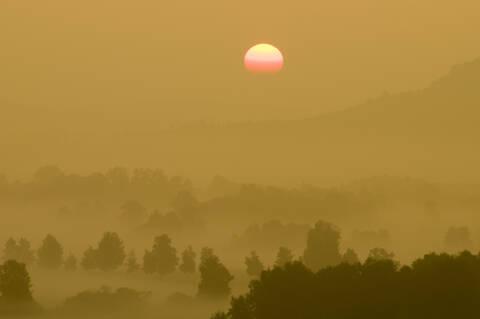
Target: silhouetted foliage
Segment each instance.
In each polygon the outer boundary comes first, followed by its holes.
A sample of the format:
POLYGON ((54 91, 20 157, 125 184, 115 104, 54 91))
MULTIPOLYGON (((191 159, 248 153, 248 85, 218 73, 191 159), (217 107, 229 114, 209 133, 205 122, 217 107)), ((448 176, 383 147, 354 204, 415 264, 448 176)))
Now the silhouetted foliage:
POLYGON ((255 251, 252 251, 250 255, 245 258, 245 263, 247 267, 247 274, 251 276, 259 276, 263 270, 265 268, 264 267, 257 254, 255 251))
POLYGON ((97 291, 85 291, 80 293, 75 296, 67 298, 61 311, 78 315, 79 314, 88 315, 111 314, 121 314, 123 317, 126 313, 132 316, 138 315, 138 312, 144 310, 147 304, 147 299, 151 293, 147 292, 142 292, 129 288, 120 288, 114 291, 107 287, 103 287, 97 291))
POLYGON ((472 249, 473 245, 473 241, 472 241, 469 229, 466 227, 450 227, 447 232, 445 238, 445 244, 448 250, 453 252, 457 252, 466 249, 472 249))
POLYGON ((276 259, 275 262, 275 266, 279 267, 283 267, 286 263, 292 262, 294 257, 292 251, 289 249, 285 247, 280 247, 277 253, 276 259))
POLYGON ((392 260, 393 260, 394 256, 394 253, 386 251, 385 249, 381 248, 372 248, 369 253, 367 260, 368 262, 373 261, 392 260))
POLYGON ((0 266, 0 286, 1 300, 9 302, 29 302, 33 301, 31 289, 31 281, 25 265, 14 260, 9 260, 0 266))
POLYGON ((156 209, 148 218, 145 223, 141 224, 138 228, 138 231, 144 234, 154 234, 161 232, 178 233, 182 231, 189 231, 204 230, 205 222, 199 211, 199 203, 189 191, 181 191, 177 196, 171 205, 174 207, 173 210, 165 213, 161 213, 156 209))
POLYGON ((189 246, 183 251, 182 256, 182 262, 179 267, 180 270, 185 273, 194 273, 196 268, 196 261, 195 263, 196 254, 191 246, 189 246))
POLYGON ((178 263, 177 250, 171 245, 171 240, 166 234, 159 236, 155 237, 153 246, 151 251, 147 250, 145 252, 143 260, 143 268, 146 273, 151 274, 156 273, 162 275, 174 272, 175 269, 178 263))
POLYGON ((126 261, 125 266, 126 264, 126 272, 129 273, 133 273, 139 270, 141 267, 137 260, 134 250, 132 250, 128 255, 126 261))
POLYGON ((218 312, 214 314, 209 318, 212 319, 227 319, 229 318, 227 314, 223 312, 218 312))
POLYGON ((126 256, 123 243, 117 233, 106 232, 103 237, 99 243, 95 253, 96 260, 96 264, 99 269, 105 271, 110 271, 115 269, 122 265, 124 260, 126 256))
POLYGON ((279 246, 300 247, 304 247, 305 238, 310 228, 310 226, 306 224, 286 223, 276 220, 270 220, 260 225, 256 224, 250 226, 239 236, 235 236, 233 239, 233 244, 234 248, 242 248, 246 247, 249 250, 255 249, 257 251, 267 252, 277 248, 279 246))
POLYGON ((356 253, 353 249, 347 249, 343 255, 342 254, 341 262, 351 264, 351 265, 359 263, 360 261, 357 254, 356 253))
POLYGON ((123 264, 123 262, 126 256, 123 242, 120 238, 117 233, 105 232, 96 249, 89 247, 84 253, 81 264, 85 270, 99 269, 105 271, 111 271, 116 269, 123 264))
POLYGON ((229 284, 233 279, 233 277, 225 266, 220 261, 211 248, 206 247, 202 249, 201 254, 199 270, 201 275, 201 280, 198 289, 198 296, 202 298, 220 299, 227 298, 230 294, 231 290, 230 289, 229 284))
MULTIPOLYGON (((203 204, 202 209, 205 213, 218 219, 223 218, 232 219, 232 216, 238 216, 242 218, 251 217, 260 214, 266 218, 291 219, 298 217, 298 212, 301 211, 304 218, 318 218, 321 211, 321 218, 345 218, 354 215, 361 214, 364 216, 371 213, 375 208, 374 202, 368 196, 360 197, 353 193, 347 190, 331 189, 326 189, 307 186, 299 188, 289 189, 277 187, 250 184, 246 185, 241 185, 240 190, 234 194, 228 194, 224 196, 215 198, 203 204), (225 210, 231 212, 231 214, 225 214, 225 210)), ((282 245, 287 245, 287 243, 279 243, 282 245)))
POLYGON ((303 255, 303 262, 314 271, 318 270, 327 266, 332 266, 341 262, 341 256, 339 250, 340 232, 337 227, 327 222, 320 221, 316 223, 314 228, 309 231, 307 239, 307 246, 303 255))
POLYGON ((401 268, 391 259, 379 258, 371 258, 363 264, 351 264, 343 263, 336 266, 323 268, 315 273, 299 262, 288 263, 282 268, 278 267, 263 272, 259 280, 252 281, 247 294, 232 299, 230 310, 219 318, 242 319, 251 319, 330 318, 334 319, 365 318, 476 318, 478 314, 478 301, 480 297, 480 256, 466 252, 456 256, 444 254, 429 254, 407 266, 401 268))
POLYGON ((20 238, 18 242, 12 238, 9 238, 5 245, 3 257, 4 261, 11 260, 15 260, 19 262, 27 265, 31 265, 35 260, 35 254, 31 247, 30 243, 24 238, 20 238))
POLYGON ((37 253, 38 259, 38 263, 40 267, 52 269, 56 269, 60 268, 63 262, 63 249, 59 242, 58 242, 56 238, 49 234, 48 234, 43 241, 42 246, 38 249, 37 253))
POLYGON ((64 264, 65 270, 72 271, 76 270, 77 268, 77 259, 71 252, 65 259, 64 264))
MULTIPOLYGON (((25 182, 5 183, 5 198, 12 202, 29 203, 34 201, 36 205, 54 200, 68 201, 73 200, 70 204, 79 201, 89 204, 97 203, 110 205, 117 208, 125 203, 125 198, 134 198, 140 202, 162 208, 167 208, 180 191, 192 191, 192 186, 189 180, 178 176, 168 177, 159 169, 136 169, 130 173, 127 169, 119 167, 111 169, 104 173, 94 173, 87 175, 69 174, 55 166, 47 166, 39 168, 31 181, 25 182)), ((88 211, 71 209, 71 215, 83 215, 94 212, 93 208, 88 211)), ((101 214, 101 208, 95 211, 101 214)))

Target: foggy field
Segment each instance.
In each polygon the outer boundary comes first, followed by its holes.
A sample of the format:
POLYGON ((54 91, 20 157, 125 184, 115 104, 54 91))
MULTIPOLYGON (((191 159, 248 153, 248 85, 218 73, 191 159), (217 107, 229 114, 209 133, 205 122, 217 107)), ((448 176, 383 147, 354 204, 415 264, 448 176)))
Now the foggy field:
MULTIPOLYGON (((0 241, 4 243, 3 260, 15 259, 26 263, 32 286, 33 299, 40 308, 34 314, 50 318, 76 316, 128 318, 134 314, 143 318, 207 318, 216 312, 229 308, 229 296, 240 296, 249 292, 249 283, 258 277, 262 269, 275 271, 279 265, 280 247, 285 247, 291 261, 300 260, 308 264, 313 236, 319 236, 318 256, 324 265, 363 262, 367 265, 376 256, 389 256, 399 265, 408 265, 422 256, 435 252, 458 253, 463 250, 479 251, 480 221, 476 213, 480 208, 478 187, 470 184, 431 183, 416 179, 388 177, 378 177, 330 187, 303 186, 290 188, 253 184, 243 184, 216 176, 208 186, 200 189, 183 177, 171 178, 157 170, 127 170, 118 168, 88 176, 69 174, 54 166, 38 169, 33 179, 25 182, 3 183, 1 197, 5 221, 0 227, 0 241), (216 258, 220 277, 226 274, 222 297, 203 298, 199 290, 207 275, 202 268, 208 258, 216 258), (155 251, 159 259, 150 267, 150 254, 155 251), (193 256, 185 257, 190 246, 193 256), (214 248, 211 253, 203 247, 214 248)), ((212 277, 213 290, 219 283, 212 277)))

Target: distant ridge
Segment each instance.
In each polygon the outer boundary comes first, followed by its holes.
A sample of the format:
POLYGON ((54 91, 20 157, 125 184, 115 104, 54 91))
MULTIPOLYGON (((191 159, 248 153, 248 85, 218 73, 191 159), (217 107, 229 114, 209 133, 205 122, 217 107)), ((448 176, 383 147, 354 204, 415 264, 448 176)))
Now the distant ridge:
POLYGON ((431 178, 440 177, 460 179, 480 178, 480 169, 477 165, 480 161, 480 68, 480 58, 471 62, 456 66, 445 76, 424 89, 394 94, 387 94, 346 110, 325 114, 306 120, 260 122, 190 129, 170 135, 171 139, 177 134, 186 145, 193 141, 198 145, 205 145, 204 151, 218 153, 218 166, 231 165, 243 165, 255 168, 264 167, 267 172, 283 168, 283 173, 304 175, 309 171, 310 175, 365 176, 387 173, 431 178), (240 157, 253 151, 255 160, 248 159, 236 163, 235 154, 240 157))

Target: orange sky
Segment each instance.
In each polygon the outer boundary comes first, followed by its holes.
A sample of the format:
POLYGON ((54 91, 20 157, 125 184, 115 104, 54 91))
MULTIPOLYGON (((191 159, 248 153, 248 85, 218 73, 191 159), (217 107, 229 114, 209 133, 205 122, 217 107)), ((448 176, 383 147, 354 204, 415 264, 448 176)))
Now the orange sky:
MULTIPOLYGON (((18 159, 27 156, 31 157, 30 168, 51 164, 59 145, 74 145, 122 138, 143 130, 199 121, 227 122, 305 118, 329 111, 350 107, 387 91, 392 92, 421 88, 448 72, 453 65, 469 61, 480 56, 480 4, 479 0, 433 1, 340 0, 336 2, 252 0, 237 2, 220 1, 96 0, 75 1, 55 0, 2 0, 0 4, 0 38, 2 42, 0 53, 0 143, 9 155, 0 160, 0 171, 13 171, 23 165, 18 159), (267 78, 246 72, 243 61, 246 50, 254 44, 263 42, 273 43, 281 49, 287 62, 281 72, 267 78), (42 162, 39 153, 50 155, 42 162), (31 151, 33 144, 38 153, 31 151)), ((113 163, 116 159, 103 158, 103 163, 113 163)))
POLYGON ((381 93, 421 87, 448 70, 451 65, 470 60, 480 55, 480 35, 479 2, 471 0, 447 1, 407 1, 395 2, 375 0, 363 1, 345 0, 332 2, 304 1, 300 2, 246 1, 235 3, 216 0, 204 1, 176 1, 167 3, 150 0, 128 1, 124 0, 68 1, 54 0, 36 1, 5 0, 0 3, 2 49, 0 53, 1 82, 3 90, 0 96, 2 103, 22 104, 39 108, 119 111, 140 116, 139 112, 157 112, 161 122, 172 123, 205 119, 214 120, 247 120, 301 117, 351 105, 381 93), (289 61, 281 76, 265 83, 251 79, 242 66, 243 54, 252 44, 265 41, 277 44, 289 61))

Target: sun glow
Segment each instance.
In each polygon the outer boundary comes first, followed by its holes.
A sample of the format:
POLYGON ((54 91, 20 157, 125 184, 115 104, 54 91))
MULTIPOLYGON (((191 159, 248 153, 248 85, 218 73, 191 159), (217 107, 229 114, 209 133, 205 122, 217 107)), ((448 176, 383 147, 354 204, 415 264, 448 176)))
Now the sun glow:
POLYGON ((279 49, 278 49, 272 45, 263 43, 264 44, 258 44, 250 48, 245 55, 244 60, 245 67, 250 71, 254 72, 271 73, 280 71, 283 68, 284 60, 283 56, 279 49))

